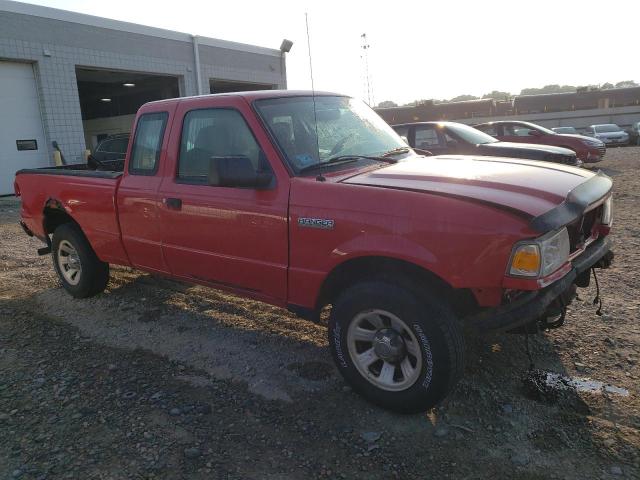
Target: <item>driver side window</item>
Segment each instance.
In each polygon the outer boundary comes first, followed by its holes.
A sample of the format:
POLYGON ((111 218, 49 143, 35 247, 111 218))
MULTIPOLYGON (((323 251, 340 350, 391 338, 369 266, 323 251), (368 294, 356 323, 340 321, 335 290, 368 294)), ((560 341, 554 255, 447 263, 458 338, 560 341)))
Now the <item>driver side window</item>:
POLYGON ((508 136, 529 136, 532 129, 522 125, 512 124, 506 124, 504 127, 504 134, 508 136))
POLYGON ((219 186, 221 168, 230 168, 248 170, 255 172, 263 171, 267 163, 265 157, 241 114, 233 109, 206 109, 190 111, 185 115, 182 132, 177 178, 184 182, 219 186))

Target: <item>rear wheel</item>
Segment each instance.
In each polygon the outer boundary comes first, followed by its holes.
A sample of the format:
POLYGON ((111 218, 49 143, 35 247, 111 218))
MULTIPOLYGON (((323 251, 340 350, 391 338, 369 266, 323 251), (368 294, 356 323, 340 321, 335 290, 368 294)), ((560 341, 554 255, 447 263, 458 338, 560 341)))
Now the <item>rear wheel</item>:
POLYGON ((341 373, 356 391, 373 403, 398 412, 409 413, 424 411, 436 405, 448 395, 462 375, 464 359, 464 344, 461 329, 456 319, 448 307, 427 293, 421 292, 417 293, 387 281, 368 281, 356 285, 347 290, 334 304, 329 322, 329 340, 334 359, 341 373))
POLYGON ((106 287, 109 277, 109 264, 99 260, 83 233, 75 224, 63 224, 55 229, 52 242, 52 250, 54 267, 64 288, 75 298, 85 298, 93 296, 103 291, 106 287))

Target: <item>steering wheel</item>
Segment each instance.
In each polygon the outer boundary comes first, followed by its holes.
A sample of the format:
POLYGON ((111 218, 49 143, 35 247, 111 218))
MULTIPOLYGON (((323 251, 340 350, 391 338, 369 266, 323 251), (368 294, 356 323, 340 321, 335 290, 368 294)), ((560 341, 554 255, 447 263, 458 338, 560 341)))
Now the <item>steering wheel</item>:
POLYGON ((329 154, 330 156, 334 156, 337 153, 341 151, 348 140, 355 136, 355 132, 352 132, 343 137, 341 140, 339 140, 331 150, 329 154))

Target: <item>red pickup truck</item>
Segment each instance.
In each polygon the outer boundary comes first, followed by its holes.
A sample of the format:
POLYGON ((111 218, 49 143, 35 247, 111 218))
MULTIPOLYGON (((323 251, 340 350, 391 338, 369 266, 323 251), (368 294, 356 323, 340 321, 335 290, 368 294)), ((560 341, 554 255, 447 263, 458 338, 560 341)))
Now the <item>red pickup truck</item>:
POLYGON ((337 368, 354 388, 372 402, 397 411, 417 412, 435 405, 449 393, 463 372, 463 323, 483 330, 549 327, 573 296, 577 287, 589 284, 591 268, 608 266, 612 257, 608 236, 612 218, 610 178, 574 167, 516 159, 454 156, 420 157, 380 118, 361 101, 334 94, 270 91, 173 99, 146 104, 139 110, 122 172, 77 166, 18 171, 14 190, 22 199, 22 227, 46 243, 39 253, 50 254, 64 288, 77 299, 97 294, 107 287, 110 264, 126 265, 172 278, 214 287, 289 309, 306 318, 320 322, 320 311, 329 305, 328 337, 337 368))

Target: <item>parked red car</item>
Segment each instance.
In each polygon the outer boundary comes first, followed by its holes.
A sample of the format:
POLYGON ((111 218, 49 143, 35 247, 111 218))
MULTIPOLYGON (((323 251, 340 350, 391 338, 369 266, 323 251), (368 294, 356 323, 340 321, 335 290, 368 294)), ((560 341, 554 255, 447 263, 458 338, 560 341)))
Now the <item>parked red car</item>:
POLYGON ((524 160, 455 156, 418 157, 388 125, 361 101, 339 95, 284 91, 267 91, 173 99, 146 104, 139 110, 122 172, 90 170, 84 165, 18 171, 15 183, 16 195, 22 197, 21 222, 25 232, 46 242, 41 254, 52 253, 54 267, 66 291, 79 299, 103 292, 109 280, 109 264, 126 265, 187 282, 206 285, 279 306, 318 322, 322 308, 331 306, 327 335, 337 368, 354 388, 372 402, 402 412, 424 411, 446 397, 462 374, 464 361, 463 323, 481 330, 508 330, 529 325, 557 326, 548 319, 567 307, 577 287, 589 284, 590 268, 607 267, 612 257, 608 236, 611 221, 612 183, 608 177, 574 167, 524 160))
POLYGON ((496 121, 475 125, 474 127, 502 141, 508 142, 531 143, 557 146, 573 150, 581 161, 585 163, 595 163, 601 161, 606 151, 606 147, 603 142, 594 138, 582 135, 566 134, 560 134, 541 126, 529 122, 519 121, 496 121))

